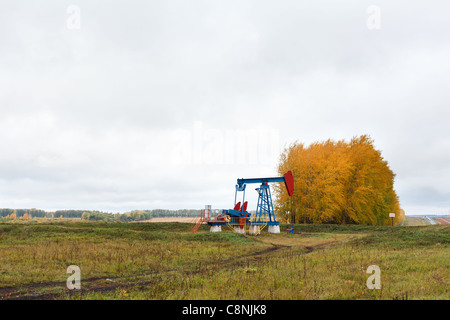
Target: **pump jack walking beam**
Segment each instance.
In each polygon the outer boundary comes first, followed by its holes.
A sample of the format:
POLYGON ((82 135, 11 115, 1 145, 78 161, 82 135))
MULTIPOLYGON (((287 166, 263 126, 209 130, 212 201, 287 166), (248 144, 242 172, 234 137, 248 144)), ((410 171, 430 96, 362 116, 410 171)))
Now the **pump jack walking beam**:
POLYGON ((260 187, 255 189, 258 193, 258 201, 255 216, 253 217, 253 221, 258 221, 267 220, 267 225, 276 225, 280 224, 276 220, 272 202, 271 192, 270 190, 269 183, 278 182, 284 182, 289 196, 292 196, 294 189, 294 179, 291 171, 289 171, 282 177, 258 178, 245 178, 237 179, 235 198, 235 205, 234 209, 228 211, 228 213, 234 216, 246 216, 246 210, 245 193, 246 185, 248 184, 261 183, 260 187), (237 191, 243 191, 242 207, 240 206, 241 202, 236 203, 237 195, 237 191), (241 209, 245 207, 245 210, 241 209))

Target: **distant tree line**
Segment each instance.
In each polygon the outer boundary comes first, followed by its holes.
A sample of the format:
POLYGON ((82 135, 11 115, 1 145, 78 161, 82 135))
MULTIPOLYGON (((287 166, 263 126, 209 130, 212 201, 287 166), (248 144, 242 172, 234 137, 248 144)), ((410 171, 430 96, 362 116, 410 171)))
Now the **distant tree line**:
POLYGON ((33 209, 16 209, 2 208, 4 209, 0 209, 0 217, 8 217, 6 216, 19 218, 25 216, 29 217, 39 217, 43 218, 48 216, 49 212, 43 211, 45 210, 33 209))
POLYGON ((154 217, 194 217, 199 215, 199 210, 188 209, 172 210, 163 209, 143 210, 135 210, 123 213, 112 213, 99 211, 85 210, 57 210, 52 212, 36 209, 14 209, 4 208, 0 210, 0 217, 7 218, 18 219, 24 217, 28 219, 35 218, 78 218, 83 220, 98 221, 106 221, 110 222, 119 221, 123 222, 140 221, 148 220, 154 217))
POLYGON ((86 211, 82 213, 81 217, 83 220, 106 221, 119 221, 123 222, 140 221, 150 220, 151 218, 158 217, 195 217, 199 215, 199 210, 189 209, 172 210, 160 209, 155 209, 153 210, 135 210, 121 214, 106 213, 100 212, 92 212, 86 211))

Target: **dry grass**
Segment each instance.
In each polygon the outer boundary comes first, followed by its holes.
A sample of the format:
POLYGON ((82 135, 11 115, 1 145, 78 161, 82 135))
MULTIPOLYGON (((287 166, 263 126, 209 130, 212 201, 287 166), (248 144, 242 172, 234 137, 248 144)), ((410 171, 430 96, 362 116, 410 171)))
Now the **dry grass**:
POLYGON ((195 218, 193 217, 156 217, 149 220, 143 221, 140 222, 159 223, 170 223, 174 222, 185 223, 193 223, 193 222, 195 218))
POLYGON ((230 232, 210 233, 207 226, 202 226, 197 234, 190 233, 190 225, 182 223, 105 223, 68 222, 62 223, 20 224, 0 224, 0 298, 35 295, 44 297, 49 294, 51 298, 116 299, 398 299, 406 296, 410 299, 448 299, 449 241, 449 226, 408 227, 377 227, 355 226, 295 225, 296 234, 270 234, 265 231, 257 236, 242 236, 230 232), (80 266, 82 273, 82 295, 65 289, 66 268, 73 264, 80 266), (366 289, 367 267, 374 264, 382 269, 382 290, 370 290, 366 289))
POLYGON ((430 225, 430 224, 427 220, 422 217, 420 217, 406 216, 405 219, 404 225, 407 226, 421 226, 430 225))

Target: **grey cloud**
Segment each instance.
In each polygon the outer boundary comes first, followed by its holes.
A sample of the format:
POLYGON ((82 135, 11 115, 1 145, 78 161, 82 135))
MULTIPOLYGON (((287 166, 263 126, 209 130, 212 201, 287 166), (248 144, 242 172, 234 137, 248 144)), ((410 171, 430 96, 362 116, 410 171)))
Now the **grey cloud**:
MULTIPOLYGON (((278 1, 115 1, 48 1, 44 4, 28 1, 1 3, 0 17, 0 125, 3 130, 0 141, 0 180, 1 206, 56 208, 124 209, 163 206, 170 208, 195 207, 208 203, 222 207, 233 202, 235 179, 239 177, 273 175, 281 147, 297 140, 307 143, 330 138, 338 140, 369 133, 396 174, 396 188, 403 206, 412 212, 438 207, 445 211, 449 204, 445 200, 449 186, 450 136, 448 132, 450 67, 448 3, 444 1, 429 1, 426 6, 419 1, 377 1, 381 11, 381 30, 367 30, 367 8, 373 1, 278 1), (274 148, 255 163, 196 163, 181 157, 172 162, 170 157, 178 147, 173 133, 179 131, 190 134, 199 120, 210 133, 214 128, 225 137, 227 130, 244 130, 258 126, 279 134, 280 147, 274 148), (66 25, 67 7, 72 4, 79 6, 81 13, 81 30, 69 30, 66 25)), ((248 136, 243 148, 250 151, 256 145, 261 148, 269 142, 248 136)))

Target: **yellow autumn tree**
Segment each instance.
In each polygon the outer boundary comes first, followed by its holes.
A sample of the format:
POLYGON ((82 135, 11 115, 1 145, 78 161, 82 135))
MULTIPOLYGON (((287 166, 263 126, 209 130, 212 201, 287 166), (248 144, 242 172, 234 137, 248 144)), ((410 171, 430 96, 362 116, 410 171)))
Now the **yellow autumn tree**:
POLYGON ((295 184, 295 189, 293 197, 288 197, 282 184, 275 186, 276 201, 275 206, 278 212, 283 213, 287 211, 294 212, 294 221, 302 223, 349 223, 379 225, 390 223, 388 212, 396 212, 396 223, 400 223, 402 218, 398 198, 393 188, 393 183, 395 175, 391 170, 379 151, 374 148, 373 143, 369 136, 354 137, 349 143, 343 140, 337 142, 330 140, 314 143, 307 147, 300 143, 294 143, 284 150, 280 157, 278 168, 278 173, 283 174, 289 170, 293 173, 295 184))

